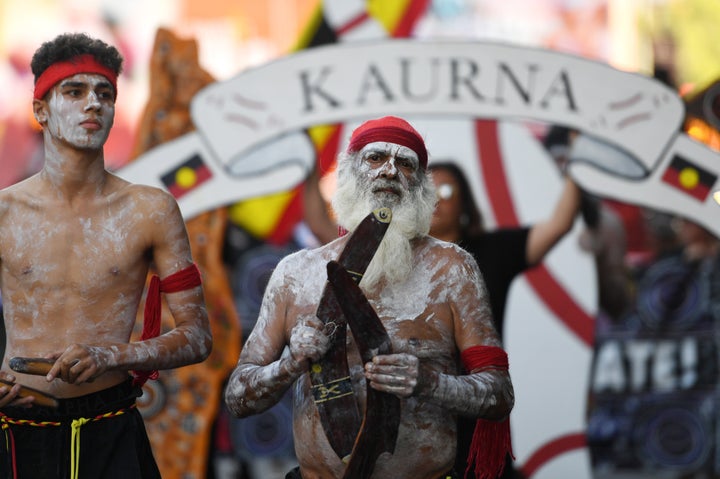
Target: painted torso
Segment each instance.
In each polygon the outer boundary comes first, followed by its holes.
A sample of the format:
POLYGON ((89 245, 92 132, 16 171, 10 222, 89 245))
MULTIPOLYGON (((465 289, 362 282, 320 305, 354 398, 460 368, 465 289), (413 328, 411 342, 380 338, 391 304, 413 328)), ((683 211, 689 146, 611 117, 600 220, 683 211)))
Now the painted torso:
MULTIPOLYGON (((394 353, 411 353, 435 371, 456 375, 458 370, 456 339, 459 320, 473 332, 467 336, 481 335, 478 316, 487 312, 472 310, 471 304, 478 305, 477 272, 470 265, 468 256, 452 245, 427 238, 413 242, 413 273, 403 284, 385 285, 377 290, 366 294, 390 336, 394 353)), ((402 400, 402 416, 395 456, 383 455, 378 459, 373 477, 403 477, 434 478, 451 469, 455 452, 455 417, 442 408, 416 397, 402 400)), ((335 242, 320 249, 300 252, 287 258, 279 265, 274 278, 270 282, 261 319, 285 317, 284 331, 288 342, 296 318, 314 314, 325 283, 327 261, 337 258, 343 243, 335 242), (282 278, 282 287, 275 282, 282 278)), ((342 477, 343 466, 328 443, 319 421, 309 388, 309 378, 304 374, 296 384, 294 415, 296 452, 305 477, 342 477)), ((360 409, 364 409, 365 385, 361 361, 351 334, 348 334, 348 360, 360 409)))
MULTIPOLYGON (((148 268, 150 238, 142 233, 149 231, 150 211, 142 207, 144 190, 112 177, 105 193, 95 201, 79 202, 71 206, 55 197, 36 176, 4 191, 0 196, 0 269, 7 340, 6 353, 3 369, 7 370, 7 359, 16 356, 41 356, 62 351, 71 343, 100 344, 127 343, 132 331, 148 268)), ((125 371, 108 372, 93 382, 80 385, 71 385, 59 380, 48 383, 43 376, 16 374, 19 382, 63 397, 80 395, 119 382, 128 375, 125 371)))

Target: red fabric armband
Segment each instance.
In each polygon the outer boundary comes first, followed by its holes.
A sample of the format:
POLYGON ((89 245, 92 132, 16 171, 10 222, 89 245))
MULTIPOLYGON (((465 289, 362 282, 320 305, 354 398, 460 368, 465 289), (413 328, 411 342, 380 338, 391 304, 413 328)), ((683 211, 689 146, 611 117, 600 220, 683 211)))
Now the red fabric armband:
MULTIPOLYGON (((507 454, 512 454, 509 419, 500 422, 477 419, 472 441, 470 446, 465 477, 471 469, 474 462, 474 470, 476 479, 494 479, 501 475, 504 469, 507 454)), ((509 367, 508 357, 503 348, 477 345, 467 349, 461 353, 461 359, 465 370, 469 373, 490 369, 507 371, 509 367)))
MULTIPOLYGON (((162 307, 160 294, 177 292, 187 290, 201 285, 202 281, 199 269, 196 264, 192 265, 169 276, 162 280, 156 275, 152 275, 148 289, 144 311, 143 328, 140 340, 150 339, 159 336, 161 328, 161 317, 162 307)), ((141 387, 148 379, 157 379, 159 375, 157 370, 151 371, 134 371, 134 385, 141 387)))

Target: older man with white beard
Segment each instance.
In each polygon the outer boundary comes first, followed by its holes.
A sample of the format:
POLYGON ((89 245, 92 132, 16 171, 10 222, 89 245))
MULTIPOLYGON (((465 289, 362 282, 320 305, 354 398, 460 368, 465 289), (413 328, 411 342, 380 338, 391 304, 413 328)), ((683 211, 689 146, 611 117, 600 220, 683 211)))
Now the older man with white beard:
MULTIPOLYGON (((400 398, 399 428, 393 454, 382 453, 375 462, 371 478, 431 479, 453 477, 457 415, 478 419, 474 452, 476 477, 495 477, 502 468, 509 443, 508 416, 515 401, 508 371, 507 358, 493 324, 484 282, 472 257, 455 245, 427 236, 436 199, 433 183, 426 171, 428 155, 422 136, 407 122, 395 116, 366 121, 353 132, 347 151, 338 158, 338 188, 332 202, 340 228, 352 232, 371 211, 384 207, 392 209, 392 222, 359 285, 392 343, 392 354, 377 354, 363 365, 354 336, 347 335, 347 356, 353 392, 361 411, 365 411, 367 387, 400 398), (472 373, 460 376, 461 364, 472 373)), ((256 414, 274 405, 294 382, 294 437, 299 468, 286 476, 308 479, 343 478, 350 457, 339 458, 329 441, 320 419, 308 369, 325 355, 330 343, 327 330, 316 314, 328 277, 327 263, 337 260, 351 235, 345 235, 317 249, 300 251, 282 259, 270 279, 256 326, 248 338, 224 394, 230 411, 240 417, 256 414)))

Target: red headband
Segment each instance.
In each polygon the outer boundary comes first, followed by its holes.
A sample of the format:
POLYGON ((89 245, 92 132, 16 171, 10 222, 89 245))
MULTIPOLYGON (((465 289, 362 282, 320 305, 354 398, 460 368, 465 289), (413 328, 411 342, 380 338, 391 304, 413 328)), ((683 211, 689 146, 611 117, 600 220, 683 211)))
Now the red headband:
POLYGON ((64 79, 79 73, 83 73, 100 74, 107 78, 112 85, 117 96, 117 75, 113 70, 98 63, 92 55, 88 54, 82 54, 68 61, 57 62, 49 66, 39 77, 35 83, 34 99, 42 99, 51 88, 60 81, 64 79))
POLYGON ((424 141, 418 132, 406 121, 400 118, 392 116, 387 116, 381 118, 367 121, 353 131, 347 151, 352 152, 358 151, 368 144, 375 142, 386 142, 398 144, 411 149, 418 155, 421 167, 426 170, 428 159, 428 155, 424 141))

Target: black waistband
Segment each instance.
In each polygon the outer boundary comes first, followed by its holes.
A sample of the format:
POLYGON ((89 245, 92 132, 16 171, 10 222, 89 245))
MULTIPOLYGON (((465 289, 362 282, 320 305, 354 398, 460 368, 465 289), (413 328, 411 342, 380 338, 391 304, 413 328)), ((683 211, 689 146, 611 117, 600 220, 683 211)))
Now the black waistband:
POLYGON ((30 408, 14 407, 5 407, 0 410, 9 417, 14 419, 53 420, 61 420, 76 417, 90 417, 126 408, 132 406, 137 398, 142 394, 141 389, 132 385, 132 378, 127 381, 112 387, 86 395, 72 398, 58 399, 59 406, 55 408, 42 406, 34 406, 30 408))
MULTIPOLYGON (((302 475, 301 475, 299 466, 290 471, 285 475, 285 479, 302 479, 302 475)), ((456 479, 461 477, 454 471, 449 472, 445 475, 444 475, 442 479, 456 479)))

